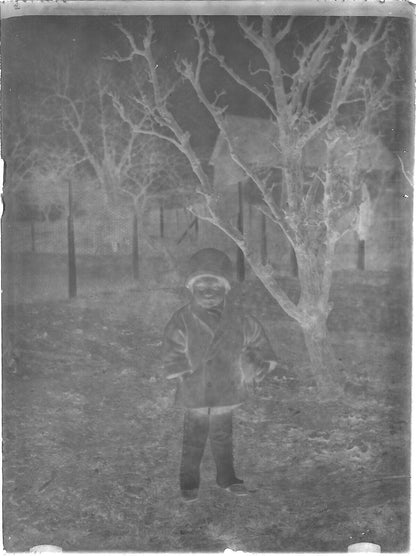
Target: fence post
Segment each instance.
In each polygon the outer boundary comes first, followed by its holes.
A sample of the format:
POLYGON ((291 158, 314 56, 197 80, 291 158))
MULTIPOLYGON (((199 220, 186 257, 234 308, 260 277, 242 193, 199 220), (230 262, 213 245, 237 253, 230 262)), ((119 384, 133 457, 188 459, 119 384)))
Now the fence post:
POLYGON ((77 293, 76 263, 74 230, 72 184, 71 180, 68 180, 68 217, 67 221, 68 239, 68 286, 69 298, 76 297, 77 293))
POLYGON ((163 238, 164 236, 164 210, 163 201, 164 200, 160 201, 160 237, 163 238))
POLYGON ((132 226, 132 258, 133 276, 135 280, 139 280, 139 259, 138 236, 138 218, 135 210, 133 217, 132 226))
POLYGON ((34 253, 36 251, 35 240, 35 221, 33 220, 32 219, 30 223, 31 231, 31 251, 34 253))
POLYGON ((357 269, 360 270, 364 270, 365 268, 365 240, 359 238, 358 243, 358 250, 357 269))
POLYGON ((253 229, 253 206, 251 201, 249 199, 248 204, 248 235, 251 237, 253 229))
MULTIPOLYGON (((239 231, 243 234, 244 230, 243 197, 242 187, 242 183, 240 181, 238 184, 238 214, 237 227, 239 231)), ((245 277, 245 263, 244 254, 242 250, 237 246, 237 262, 236 266, 237 270, 237 278, 240 282, 244 281, 245 277)))

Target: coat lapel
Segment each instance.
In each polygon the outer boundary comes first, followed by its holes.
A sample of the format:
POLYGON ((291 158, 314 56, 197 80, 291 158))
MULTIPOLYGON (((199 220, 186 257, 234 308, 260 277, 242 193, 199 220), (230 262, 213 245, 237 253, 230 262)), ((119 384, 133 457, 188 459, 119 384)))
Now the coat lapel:
POLYGON ((217 330, 220 325, 222 316, 221 311, 219 314, 213 313, 207 310, 203 309, 196 304, 192 304, 191 309, 193 315, 197 317, 198 321, 202 324, 205 329, 210 332, 213 339, 217 330))
POLYGON ((227 350, 232 349, 235 343, 239 341, 240 336, 237 331, 236 323, 242 323, 243 316, 242 311, 235 307, 233 303, 226 300, 220 318, 211 316, 207 311, 195 305, 190 305, 191 313, 204 331, 210 334, 211 340, 206 346, 202 359, 206 361, 210 359, 222 349, 222 346, 227 345, 227 350))
POLYGON ((237 328, 236 327, 236 323, 241 323, 242 315, 240 311, 231 303, 226 302, 222 316, 214 335, 213 339, 209 347, 206 358, 209 358, 217 352, 221 345, 228 344, 230 348, 234 342, 237 328))

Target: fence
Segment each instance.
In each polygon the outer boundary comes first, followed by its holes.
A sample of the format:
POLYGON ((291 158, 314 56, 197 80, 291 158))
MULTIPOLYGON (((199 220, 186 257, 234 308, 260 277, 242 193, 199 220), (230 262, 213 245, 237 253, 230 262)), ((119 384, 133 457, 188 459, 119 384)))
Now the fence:
MULTIPOLYGON (((411 244, 411 201, 398 191, 390 189, 386 192, 374 208, 374 218, 366 239, 366 268, 380 270, 408 264, 411 244)), ((201 221, 196 225, 191 226, 194 217, 183 209, 156 209, 146 215, 144 226, 151 239, 161 238, 179 260, 193 250, 207 246, 216 246, 232 254, 236 251, 233 242, 221 231, 209 223, 201 221)), ((75 245, 77 255, 110 255, 116 253, 128 255, 132 250, 132 222, 130 218, 117 218, 98 221, 86 218, 75 219, 75 245)), ((64 219, 53 222, 21 222, 11 221, 3 218, 3 251, 18 253, 29 252, 63 254, 67 252, 67 224, 64 219)), ((280 228, 265 222, 254 207, 244 206, 244 228, 253 244, 261 250, 266 251, 266 257, 270 262, 279 266, 283 272, 291 270, 290 247, 280 228)), ((353 268, 357 267, 358 245, 356 234, 348 233, 337 246, 336 268, 353 268)), ((139 238, 139 243, 143 256, 155 256, 151 249, 139 238)), ((232 218, 237 223, 237 207, 232 218)))

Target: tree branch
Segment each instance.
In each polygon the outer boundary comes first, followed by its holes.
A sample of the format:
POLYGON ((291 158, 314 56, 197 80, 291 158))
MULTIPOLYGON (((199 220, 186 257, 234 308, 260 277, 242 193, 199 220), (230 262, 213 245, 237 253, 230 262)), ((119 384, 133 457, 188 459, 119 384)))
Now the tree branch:
POLYGON ((275 53, 275 45, 270 31, 272 18, 268 16, 263 16, 263 34, 261 35, 254 30, 254 25, 249 25, 245 16, 240 16, 238 20, 239 25, 247 39, 260 50, 267 63, 269 73, 273 87, 272 89, 274 100, 275 111, 277 115, 276 122, 279 127, 279 133, 280 139, 283 144, 287 144, 287 139, 290 133, 291 117, 289 109, 288 100, 283 81, 283 71, 280 62, 275 53))
MULTIPOLYGON (((225 58, 219 54, 216 48, 214 40, 215 36, 215 30, 211 27, 207 29, 209 51, 212 57, 217 60, 221 68, 225 70, 234 80, 237 83, 259 98, 269 110, 272 115, 277 119, 278 115, 276 109, 263 93, 244 79, 225 62, 225 58)), ((268 71, 264 69, 260 69, 255 72, 250 74, 254 75, 260 71, 267 73, 269 75, 268 71)))

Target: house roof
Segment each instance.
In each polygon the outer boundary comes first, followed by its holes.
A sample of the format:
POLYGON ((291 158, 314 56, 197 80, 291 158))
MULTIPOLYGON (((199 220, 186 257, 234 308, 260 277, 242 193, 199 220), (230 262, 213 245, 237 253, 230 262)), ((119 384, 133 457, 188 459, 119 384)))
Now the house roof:
MULTIPOLYGON (((232 141, 235 152, 244 161, 249 164, 254 164, 264 168, 277 168, 281 166, 281 158, 278 148, 278 131, 276 126, 271 120, 233 115, 225 115, 225 127, 228 135, 232 141)), ((247 179, 245 172, 232 160, 224 133, 219 133, 209 162, 214 168, 214 182, 226 187, 247 179)), ((372 170, 391 171, 396 165, 395 157, 385 146, 378 136, 368 133, 368 140, 361 154, 359 163, 363 170, 372 170)), ((304 167, 312 169, 322 164, 326 157, 327 148, 323 136, 318 136, 306 145, 303 154, 304 167)), ((356 162, 350 153, 352 145, 349 137, 345 134, 346 140, 340 140, 336 148, 338 163, 346 168, 350 168, 356 162)))
MULTIPOLYGON (((266 167, 275 167, 279 160, 278 152, 276 148, 278 136, 276 125, 270 120, 232 115, 226 115, 225 122, 225 126, 228 136, 232 138, 234 148, 237 154, 246 162, 251 163, 255 162, 266 167)), ((220 133, 215 144, 214 149, 211 156, 210 163, 215 166, 217 160, 223 156, 229 158, 229 154, 228 145, 223 134, 220 133)))

